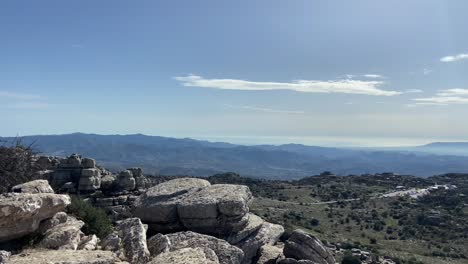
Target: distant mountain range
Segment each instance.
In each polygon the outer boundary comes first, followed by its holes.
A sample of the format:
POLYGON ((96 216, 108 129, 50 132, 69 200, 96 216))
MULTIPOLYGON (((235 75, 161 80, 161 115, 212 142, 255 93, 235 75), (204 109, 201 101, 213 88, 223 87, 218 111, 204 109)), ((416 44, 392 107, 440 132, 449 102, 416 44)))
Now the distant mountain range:
MULTIPOLYGON (((421 176, 428 176, 451 172, 468 172, 468 156, 444 155, 438 155, 427 153, 443 150, 449 153, 449 149, 456 150, 462 155, 463 150, 468 154, 468 143, 436 143, 418 147, 390 150, 333 148, 301 145, 297 144, 244 146, 227 143, 203 141, 185 138, 181 139, 138 134, 130 135, 103 135, 76 133, 64 135, 27 136, 22 138, 25 144, 33 143, 36 149, 47 155, 62 156, 77 153, 97 159, 99 163, 112 170, 118 170, 133 166, 140 166, 148 173, 168 175, 180 175, 207 176, 217 173, 231 171, 246 176, 274 179, 295 179, 317 174, 324 171, 329 171, 342 175, 370 173, 391 172, 421 176)), ((0 140, 10 141, 14 138, 0 138, 0 140)))

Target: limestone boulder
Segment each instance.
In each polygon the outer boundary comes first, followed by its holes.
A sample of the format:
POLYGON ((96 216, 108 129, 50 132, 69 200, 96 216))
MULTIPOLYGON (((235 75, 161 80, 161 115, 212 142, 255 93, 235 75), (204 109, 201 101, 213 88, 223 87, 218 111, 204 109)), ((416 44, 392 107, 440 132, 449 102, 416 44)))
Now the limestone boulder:
POLYGON ((24 251, 16 255, 12 255, 7 263, 10 264, 80 264, 110 264, 121 263, 121 261, 116 255, 116 254, 110 251, 102 251, 98 250, 94 251, 85 251, 77 250, 79 251, 69 250, 39 250, 34 250, 24 251))
POLYGON ((17 185, 13 187, 12 188, 12 192, 21 193, 54 193, 54 191, 50 185, 49 184, 47 180, 35 180, 29 182, 17 185))
POLYGON ((209 186, 191 194, 181 200, 178 206, 178 214, 181 222, 187 229, 197 232, 216 235, 218 236, 241 231, 248 223, 248 219, 249 205, 252 199, 252 194, 247 186, 226 184, 218 184, 209 186))
POLYGON ((81 172, 81 176, 79 180, 78 189, 80 191, 86 191, 84 192, 90 191, 94 191, 100 188, 101 182, 101 177, 100 172, 98 169, 92 168, 88 168, 90 169, 83 169, 81 172))
POLYGON ((267 245, 273 245, 277 242, 284 232, 284 228, 280 225, 272 224, 265 221, 258 230, 243 240, 234 245, 237 246, 243 250, 245 256, 244 259, 244 263, 251 263, 252 260, 257 257, 258 254, 261 247, 267 245))
POLYGON ((326 248, 320 240, 312 235, 305 232, 301 230, 295 230, 288 239, 285 243, 284 251, 284 255, 288 258, 292 258, 298 260, 309 260, 316 263, 321 264, 335 264, 335 259, 331 252, 326 248))
POLYGON ((275 246, 269 245, 265 245, 260 248, 258 262, 257 260, 256 264, 273 264, 277 263, 277 261, 283 258, 284 258, 283 252, 283 248, 275 246))
POLYGON ((95 168, 96 166, 96 161, 94 159, 88 158, 83 158, 81 163, 82 163, 83 168, 95 168))
POLYGON ((241 230, 235 233, 232 233, 225 237, 224 239, 230 243, 231 244, 236 244, 240 242, 261 228, 264 222, 264 220, 258 216, 254 214, 249 213, 248 218, 248 222, 246 226, 241 230))
POLYGON ((135 179, 133 176, 132 172, 128 170, 123 170, 125 171, 120 172, 117 178, 116 179, 116 186, 119 190, 126 191, 131 191, 135 189, 136 185, 135 179))
POLYGON ((156 234, 147 240, 147 245, 151 256, 156 256, 162 253, 165 253, 170 251, 171 243, 169 239, 166 235, 160 234, 156 234))
POLYGON ((103 240, 103 249, 109 249, 114 251, 118 251, 123 254, 128 262, 140 264, 141 263, 146 263, 149 259, 150 254, 147 247, 146 234, 146 228, 139 218, 129 218, 119 222, 115 229, 115 232, 111 234, 103 240))
POLYGON ((150 225, 150 229, 151 229, 157 232, 166 232, 179 231, 183 229, 180 223, 178 213, 178 206, 184 198, 206 187, 210 186, 209 182, 203 179, 185 178, 180 178, 165 182, 148 189, 148 190, 137 198, 134 203, 134 215, 140 218, 144 222, 150 225))
POLYGON ((69 215, 67 219, 64 223, 60 223, 45 231, 44 237, 41 241, 38 246, 43 248, 61 250, 67 249, 72 250, 76 250, 80 244, 81 238, 83 234, 80 229, 84 226, 84 222, 77 219, 69 215))
POLYGON ((95 235, 92 235, 88 236, 82 237, 80 243, 78 247, 79 250, 94 250, 96 249, 99 242, 99 240, 97 236, 95 235))
POLYGON ((244 257, 244 254, 242 250, 234 246, 223 240, 207 235, 205 235, 189 231, 185 232, 180 232, 166 235, 169 239, 170 243, 170 252, 177 250, 185 248, 194 248, 198 247, 204 249, 205 254, 210 260, 215 261, 214 256, 210 257, 211 255, 211 251, 213 251, 217 257, 220 264, 241 264, 244 257))
POLYGON ((0 195, 0 242, 22 237, 36 231, 43 220, 53 217, 57 213, 65 210, 65 209, 71 202, 69 196, 50 193, 37 193, 33 194, 27 193, 8 193, 0 195))
POLYGON ((193 248, 184 248, 170 252, 163 253, 157 256, 149 263, 152 264, 195 264, 218 264, 220 263, 213 252, 207 254, 206 252, 211 249, 193 248))
POLYGON ((9 259, 11 255, 11 252, 3 250, 0 250, 0 263, 7 263, 7 262, 9 259))

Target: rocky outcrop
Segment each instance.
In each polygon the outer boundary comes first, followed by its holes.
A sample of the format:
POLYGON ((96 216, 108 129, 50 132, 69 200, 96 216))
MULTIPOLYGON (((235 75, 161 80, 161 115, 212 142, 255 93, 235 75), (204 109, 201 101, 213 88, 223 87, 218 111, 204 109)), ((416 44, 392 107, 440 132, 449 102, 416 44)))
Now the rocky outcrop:
POLYGON ((193 232, 190 231, 186 232, 180 232, 166 235, 170 242, 170 252, 177 250, 187 248, 200 248, 204 249, 205 255, 212 261, 216 261, 215 257, 210 253, 213 251, 218 259, 219 263, 224 264, 241 264, 244 257, 244 254, 242 250, 232 245, 221 239, 216 238, 211 236, 200 234, 193 232))
POLYGON ((12 255, 7 263, 10 264, 46 264, 44 263, 51 264, 109 264, 122 263, 115 253, 108 251, 85 251, 77 250, 79 251, 69 250, 31 250, 29 251, 24 251, 16 255, 12 255))
POLYGON ((196 264, 218 264, 220 263, 213 252, 207 254, 207 249, 203 249, 198 247, 196 248, 185 248, 177 250, 172 252, 168 252, 161 254, 157 256, 149 263, 152 264, 196 264))
POLYGON ((284 232, 284 228, 280 225, 272 224, 265 221, 257 231, 253 233, 245 239, 235 244, 237 246, 243 250, 245 255, 244 259, 244 263, 251 263, 252 259, 256 257, 260 248, 265 245, 273 245, 277 242, 284 232))
POLYGON ((146 263, 149 258, 150 254, 147 247, 146 234, 146 227, 142 223, 139 218, 128 218, 130 219, 123 220, 119 222, 113 233, 103 240, 103 248, 106 249, 120 252, 124 255, 127 261, 138 264, 142 263, 146 263))
POLYGON ((252 195, 247 186, 222 184, 211 185, 206 180, 187 178, 180 178, 163 183, 151 188, 136 200, 134 214, 142 219, 144 222, 149 224, 150 228, 157 232, 172 232, 186 229, 201 233, 219 236, 225 235, 241 231, 248 223, 249 219, 248 212, 249 210, 248 205, 252 199, 252 195))
POLYGON ((149 189, 137 198, 134 204, 134 215, 149 225, 150 229, 156 232, 164 232, 179 231, 184 229, 180 222, 178 214, 178 206, 183 199, 191 194, 211 185, 208 181, 200 179, 186 178, 181 178, 162 183, 149 189))
POLYGON ((56 213, 64 210, 71 202, 69 196, 50 193, 8 193, 0 195, 0 242, 22 237, 36 231, 43 220, 53 217, 56 213))
POLYGON ((329 250, 324 246, 320 240, 313 236, 301 230, 295 230, 288 239, 285 243, 284 251, 284 255, 288 258, 292 258, 298 260, 309 260, 314 263, 323 264, 335 264, 335 259, 329 250))
POLYGON ((178 214, 181 222, 187 229, 202 233, 215 235, 219 236, 241 231, 248 223, 249 204, 252 199, 252 195, 247 186, 224 184, 217 184, 206 187, 184 198, 178 206, 178 214))
POLYGON ((80 229, 84 226, 84 222, 77 219, 71 216, 68 216, 65 222, 59 223, 46 230, 44 234, 44 237, 38 246, 44 248, 60 250, 65 249, 76 250, 80 244, 82 236, 84 236, 80 229))
POLYGON ((12 192, 19 193, 54 193, 53 189, 52 189, 47 180, 35 180, 29 182, 18 185, 12 187, 12 192))
POLYGON ((148 249, 149 251, 151 256, 156 256, 162 253, 165 253, 170 251, 171 243, 169 239, 166 235, 161 234, 157 234, 148 239, 147 242, 148 249))
POLYGON ((6 263, 9 259, 11 255, 12 254, 8 251, 0 250, 0 263, 6 263))
POLYGON ((79 179, 78 190, 87 192, 92 191, 98 190, 100 188, 101 182, 101 175, 99 170, 95 168, 85 168, 87 169, 82 169, 80 178, 79 179))
POLYGON ((283 252, 283 248, 282 248, 275 246, 269 245, 265 245, 260 248, 259 252, 259 256, 258 260, 256 264, 273 264, 277 263, 277 261, 283 258, 284 258, 283 252))
POLYGON ((99 240, 97 236, 95 235, 88 235, 90 236, 86 236, 82 237, 80 243, 78 247, 79 250, 94 250, 96 249, 99 242, 99 240))

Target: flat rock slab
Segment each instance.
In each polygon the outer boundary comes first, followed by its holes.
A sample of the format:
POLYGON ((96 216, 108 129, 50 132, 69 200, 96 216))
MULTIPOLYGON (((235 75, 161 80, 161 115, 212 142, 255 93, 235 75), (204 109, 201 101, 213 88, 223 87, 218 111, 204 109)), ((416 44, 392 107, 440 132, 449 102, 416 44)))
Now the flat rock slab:
MULTIPOLYGON (((197 248, 184 248, 171 252, 163 253, 154 258, 149 264, 219 264, 217 257, 213 259, 213 257, 207 257, 206 253, 207 249, 197 248)), ((213 251, 211 255, 215 254, 213 251)))
POLYGON ((71 203, 69 196, 50 193, 37 193, 33 194, 25 193, 9 193, 0 195, 0 242, 2 242, 21 237, 31 233, 37 230, 41 221, 52 217, 57 213, 65 210, 66 206, 71 203))
POLYGON ((212 257, 211 250, 215 253, 218 259, 220 264, 241 264, 244 258, 244 254, 242 250, 232 245, 225 241, 211 236, 199 234, 194 232, 189 231, 187 232, 180 232, 166 235, 169 239, 170 243, 170 251, 173 251, 185 248, 195 248, 197 247, 205 249, 210 249, 205 251, 205 255, 212 261, 216 261, 213 255, 212 257))
POLYGON ((196 192, 203 188, 210 186, 210 183, 206 180, 190 178, 181 178, 165 182, 151 188, 146 192, 138 197, 134 203, 134 215, 140 218, 143 222, 147 223, 168 224, 173 223, 178 221, 177 207, 181 200, 192 193, 196 192))
POLYGON ((113 252, 96 250, 97 251, 85 251, 77 250, 79 251, 69 250, 34 250, 30 251, 25 251, 19 254, 11 256, 7 264, 112 264, 122 262, 116 256, 113 252))
POLYGON ((17 185, 13 187, 12 188, 12 192, 21 193, 54 193, 53 189, 52 188, 49 184, 47 180, 36 180, 32 181, 17 185))

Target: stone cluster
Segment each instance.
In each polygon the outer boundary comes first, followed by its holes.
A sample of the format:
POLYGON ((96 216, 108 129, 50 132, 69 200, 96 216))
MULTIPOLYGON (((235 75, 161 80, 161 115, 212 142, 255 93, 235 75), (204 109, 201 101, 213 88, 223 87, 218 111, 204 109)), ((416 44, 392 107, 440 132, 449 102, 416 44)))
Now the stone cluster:
POLYGON ((73 154, 71 156, 64 158, 42 156, 38 158, 36 162, 43 170, 42 174, 46 176, 50 184, 54 190, 70 193, 76 193, 85 194, 100 191, 113 194, 133 192, 139 190, 143 190, 149 186, 149 182, 140 168, 130 168, 115 175, 109 171, 97 165, 94 159, 83 157, 81 155, 73 154))
MULTIPOLYGON (((94 199, 94 202, 109 208, 126 202, 133 209, 127 218, 116 222, 114 230, 107 236, 100 239, 95 235, 85 235, 81 230, 85 223, 81 220, 63 212, 70 201, 68 195, 55 194, 46 181, 40 180, 27 183, 13 187, 14 193, 3 194, 0 198, 0 242, 6 242, 31 234, 39 234, 40 239, 33 248, 14 254, 2 250, 0 243, 0 263, 71 263, 88 264, 93 263, 168 264, 193 263, 216 264, 290 264, 300 263, 335 264, 334 255, 314 236, 299 230, 294 231, 285 243, 277 243, 284 232, 283 226, 266 222, 260 217, 250 212, 249 206, 253 198, 249 188, 241 185, 221 184, 211 185, 207 180, 190 178, 180 178, 164 182, 151 188, 138 196, 136 194, 94 199)), ((134 175, 142 175, 141 169, 128 169, 117 176, 125 186, 136 185, 137 181, 128 180, 134 175)), ((75 160, 69 164, 75 169, 79 163, 75 160)), ((97 166, 88 160, 85 164, 97 166)), ((97 176, 91 172, 90 178, 97 176)), ((83 170, 93 168, 82 168, 81 175, 83 170)))

